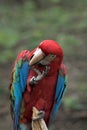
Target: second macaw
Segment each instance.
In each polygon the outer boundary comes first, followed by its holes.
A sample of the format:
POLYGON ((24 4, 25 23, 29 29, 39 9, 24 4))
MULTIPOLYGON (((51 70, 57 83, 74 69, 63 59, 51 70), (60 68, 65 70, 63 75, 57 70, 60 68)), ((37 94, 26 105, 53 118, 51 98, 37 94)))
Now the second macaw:
POLYGON ((62 64, 63 58, 63 51, 59 44, 56 41, 52 40, 44 40, 39 44, 37 48, 36 48, 32 51, 24 50, 18 55, 15 61, 14 66, 12 72, 12 78, 10 86, 10 92, 11 108, 11 112, 14 126, 14 130, 29 130, 31 129, 30 126, 29 126, 32 120, 32 108, 35 107, 39 110, 45 112, 44 117, 44 119, 48 127, 52 122, 60 105, 62 97, 66 87, 66 68, 64 64, 62 64))

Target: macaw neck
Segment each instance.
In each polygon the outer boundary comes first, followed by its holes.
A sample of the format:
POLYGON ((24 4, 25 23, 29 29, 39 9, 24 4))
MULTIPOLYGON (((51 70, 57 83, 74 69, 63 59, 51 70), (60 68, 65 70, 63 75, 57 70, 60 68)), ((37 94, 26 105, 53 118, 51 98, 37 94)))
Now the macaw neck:
POLYGON ((46 66, 49 67, 49 72, 48 70, 47 76, 51 76, 52 74, 52 76, 58 74, 59 73, 60 63, 58 59, 56 57, 56 59, 52 61, 49 65, 45 65, 37 64, 32 67, 35 68, 41 72, 41 73, 46 70, 46 66))
POLYGON ((57 74, 58 75, 60 67, 60 63, 58 59, 56 58, 55 60, 51 62, 50 66, 50 70, 49 75, 53 75, 57 74))

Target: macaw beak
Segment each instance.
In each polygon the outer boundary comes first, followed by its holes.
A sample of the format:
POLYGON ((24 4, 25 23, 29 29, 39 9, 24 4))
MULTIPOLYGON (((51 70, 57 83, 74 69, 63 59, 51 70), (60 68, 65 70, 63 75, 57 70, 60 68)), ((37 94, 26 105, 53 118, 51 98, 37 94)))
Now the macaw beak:
POLYGON ((37 63, 42 59, 43 59, 45 55, 43 51, 39 48, 37 48, 33 55, 32 54, 31 58, 29 62, 30 67, 31 66, 37 63))

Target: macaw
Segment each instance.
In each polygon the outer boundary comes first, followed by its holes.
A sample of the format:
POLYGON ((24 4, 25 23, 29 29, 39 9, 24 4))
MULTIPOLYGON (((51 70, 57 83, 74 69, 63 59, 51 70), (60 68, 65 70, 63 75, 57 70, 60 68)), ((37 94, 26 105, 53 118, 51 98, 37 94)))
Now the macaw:
POLYGON ((56 41, 52 40, 44 40, 33 50, 32 51, 26 50, 21 51, 18 55, 14 63, 14 65, 12 71, 11 81, 10 88, 10 101, 11 101, 10 105, 12 118, 13 120, 14 130, 30 130, 29 126, 32 120, 32 108, 35 107, 40 111, 45 112, 44 117, 46 124, 48 127, 52 122, 53 120, 56 115, 58 109, 61 103, 62 98, 66 87, 66 73, 67 75, 66 68, 66 67, 63 63, 62 65, 63 57, 63 51, 60 45, 56 41))

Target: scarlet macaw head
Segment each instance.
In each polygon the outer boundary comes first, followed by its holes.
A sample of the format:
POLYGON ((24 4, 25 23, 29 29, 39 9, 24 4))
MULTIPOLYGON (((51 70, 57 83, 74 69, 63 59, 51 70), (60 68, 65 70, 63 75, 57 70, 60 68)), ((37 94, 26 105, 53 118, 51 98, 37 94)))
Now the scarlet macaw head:
POLYGON ((35 51, 32 55, 30 59, 29 65, 32 66, 38 63, 39 63, 43 65, 48 65, 53 61, 56 59, 59 59, 61 62, 63 58, 63 53, 62 49, 57 42, 56 42, 52 40, 45 40, 41 42, 35 51))

